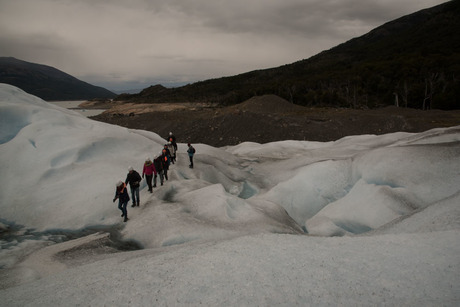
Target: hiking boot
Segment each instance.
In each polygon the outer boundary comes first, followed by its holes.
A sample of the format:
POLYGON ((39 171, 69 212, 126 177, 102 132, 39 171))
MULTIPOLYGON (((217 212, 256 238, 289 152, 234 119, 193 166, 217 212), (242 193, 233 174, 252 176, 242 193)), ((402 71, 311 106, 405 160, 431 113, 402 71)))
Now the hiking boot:
POLYGON ((126 217, 125 216, 124 222, 127 222, 129 219, 126 217))

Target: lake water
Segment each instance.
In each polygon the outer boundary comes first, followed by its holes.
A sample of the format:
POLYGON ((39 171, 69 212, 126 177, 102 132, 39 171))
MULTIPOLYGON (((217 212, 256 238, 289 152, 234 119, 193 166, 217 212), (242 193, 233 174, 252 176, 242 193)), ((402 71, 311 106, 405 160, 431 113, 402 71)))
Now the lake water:
POLYGON ((65 108, 70 109, 79 113, 87 117, 98 115, 105 111, 104 109, 83 109, 78 107, 81 103, 85 102, 84 100, 82 101, 55 101, 49 102, 49 103, 65 108))

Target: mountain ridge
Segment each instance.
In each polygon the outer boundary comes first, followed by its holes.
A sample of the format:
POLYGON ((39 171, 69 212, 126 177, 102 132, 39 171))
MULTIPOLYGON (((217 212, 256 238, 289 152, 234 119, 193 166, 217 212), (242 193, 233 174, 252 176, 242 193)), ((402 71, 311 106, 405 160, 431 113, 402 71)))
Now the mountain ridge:
POLYGON ((404 16, 384 24, 359 37, 354 38, 335 47, 303 60, 273 68, 252 71, 233 76, 206 80, 175 88, 166 88, 160 85, 154 85, 143 90, 138 94, 124 94, 117 96, 116 100, 147 103, 170 102, 207 102, 229 105, 240 103, 254 96, 275 94, 293 103, 306 106, 330 106, 334 107, 371 108, 394 105, 423 109, 437 108, 442 109, 460 109, 460 85, 455 76, 460 72, 460 35, 460 0, 448 2, 404 16))
POLYGON ((0 82, 16 86, 29 93, 48 101, 65 100, 86 100, 98 98, 106 99, 109 98, 114 98, 116 94, 104 88, 92 85, 76 78, 51 66, 28 62, 12 57, 0 57, 0 82))

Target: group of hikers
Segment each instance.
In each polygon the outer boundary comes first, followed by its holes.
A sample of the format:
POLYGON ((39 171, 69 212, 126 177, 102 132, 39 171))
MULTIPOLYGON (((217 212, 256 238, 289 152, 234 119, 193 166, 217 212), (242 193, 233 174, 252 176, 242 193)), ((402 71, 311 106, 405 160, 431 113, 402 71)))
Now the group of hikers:
MULTIPOLYGON (((170 164, 175 164, 176 160, 177 146, 176 139, 172 132, 170 132, 165 145, 161 152, 154 157, 153 162, 148 156, 145 160, 143 167, 142 176, 130 166, 128 169, 128 173, 124 182, 120 180, 117 182, 115 194, 113 201, 119 200, 118 207, 122 212, 121 218, 122 216, 124 218, 124 222, 128 222, 127 206, 130 199, 127 189, 128 183, 131 191, 132 207, 140 206, 139 190, 141 181, 145 178, 146 180, 149 192, 153 194, 153 190, 157 185, 157 178, 159 177, 161 186, 164 184, 164 180, 168 180, 168 172, 170 164)), ((193 168, 193 157, 195 153, 195 149, 189 142, 187 151, 190 162, 189 168, 193 168)))

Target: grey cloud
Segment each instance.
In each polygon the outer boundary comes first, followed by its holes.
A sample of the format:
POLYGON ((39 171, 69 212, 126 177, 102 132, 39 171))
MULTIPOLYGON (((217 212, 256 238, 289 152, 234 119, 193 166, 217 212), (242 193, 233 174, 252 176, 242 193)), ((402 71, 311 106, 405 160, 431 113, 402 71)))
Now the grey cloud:
POLYGON ((83 64, 86 61, 80 57, 78 52, 79 46, 71 44, 64 38, 58 35, 41 33, 34 33, 20 37, 3 34, 0 34, 0 55, 11 56, 24 60, 53 66, 54 65, 60 65, 67 63, 71 60, 75 63, 83 64))
POLYGON ((203 27, 224 32, 246 33, 251 32, 259 33, 276 32, 289 32, 310 33, 318 37, 324 29, 329 32, 337 22, 355 21, 354 22, 370 23, 369 28, 412 11, 408 8, 397 14, 399 8, 411 7, 397 1, 367 0, 369 1, 355 0, 334 1, 314 0, 287 0, 283 1, 271 0, 256 0, 250 1, 234 0, 224 5, 219 1, 177 1, 168 1, 167 5, 171 10, 179 12, 187 19, 200 21, 203 27))

